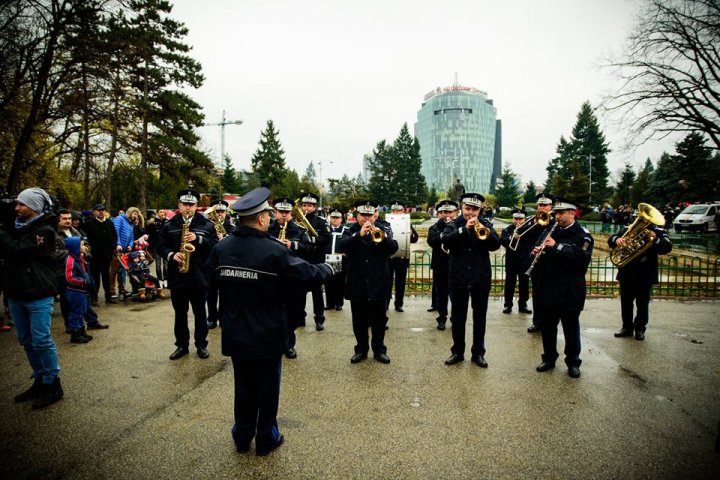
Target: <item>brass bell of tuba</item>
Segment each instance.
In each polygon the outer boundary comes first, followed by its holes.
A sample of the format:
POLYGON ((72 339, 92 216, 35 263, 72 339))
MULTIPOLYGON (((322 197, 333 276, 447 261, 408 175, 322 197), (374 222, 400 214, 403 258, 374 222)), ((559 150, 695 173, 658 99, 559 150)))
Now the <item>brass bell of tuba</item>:
POLYGON ((623 267, 636 258, 640 256, 651 247, 656 238, 656 234, 648 228, 651 224, 658 225, 664 225, 665 221, 664 217, 661 212, 651 205, 646 203, 638 203, 638 217, 621 238, 625 239, 625 246, 617 246, 611 250, 610 258, 612 263, 618 267, 623 267))

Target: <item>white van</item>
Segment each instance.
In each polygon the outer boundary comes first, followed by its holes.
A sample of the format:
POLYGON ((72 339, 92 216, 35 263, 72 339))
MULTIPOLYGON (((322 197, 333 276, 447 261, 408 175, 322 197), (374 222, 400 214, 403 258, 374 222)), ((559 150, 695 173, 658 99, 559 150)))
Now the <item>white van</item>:
POLYGON ((695 204, 687 207, 673 220, 673 225, 676 232, 680 232, 684 230, 693 231, 701 231, 705 232, 717 230, 718 227, 715 221, 715 217, 718 211, 719 204, 695 204))

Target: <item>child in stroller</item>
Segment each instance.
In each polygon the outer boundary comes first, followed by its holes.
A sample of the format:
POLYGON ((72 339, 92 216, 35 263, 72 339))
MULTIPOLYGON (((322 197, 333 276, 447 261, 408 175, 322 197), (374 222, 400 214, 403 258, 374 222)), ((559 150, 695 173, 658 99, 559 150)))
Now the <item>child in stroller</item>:
POLYGON ((142 301, 158 298, 162 299, 166 298, 157 278, 151 275, 149 265, 146 259, 145 253, 142 249, 128 254, 129 264, 128 271, 132 287, 133 295, 137 295, 137 298, 142 301))

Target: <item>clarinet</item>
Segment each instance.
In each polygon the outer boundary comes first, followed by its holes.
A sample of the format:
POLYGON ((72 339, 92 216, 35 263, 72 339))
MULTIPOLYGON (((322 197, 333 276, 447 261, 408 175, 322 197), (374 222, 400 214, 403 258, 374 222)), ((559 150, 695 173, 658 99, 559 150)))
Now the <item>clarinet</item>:
POLYGON ((551 228, 547 235, 543 238, 543 243, 540 249, 534 258, 531 264, 528 269, 525 273, 528 276, 530 276, 538 260, 543 253, 546 246, 544 243, 544 240, 552 236, 555 229, 558 225, 558 222, 556 221, 551 228))

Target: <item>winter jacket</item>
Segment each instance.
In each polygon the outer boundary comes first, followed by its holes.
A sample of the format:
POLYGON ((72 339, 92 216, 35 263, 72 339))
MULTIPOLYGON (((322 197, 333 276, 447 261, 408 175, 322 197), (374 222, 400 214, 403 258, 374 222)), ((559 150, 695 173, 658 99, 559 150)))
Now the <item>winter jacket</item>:
POLYGON ((83 257, 80 251, 81 241, 80 237, 66 237, 65 244, 68 250, 68 254, 65 265, 64 278, 68 290, 84 292, 89 290, 92 282, 90 275, 87 270, 87 266, 83 257))
POLYGON ((491 280, 491 270, 489 252, 498 250, 500 246, 500 241, 491 224, 479 216, 479 220, 489 231, 489 237, 484 240, 479 240, 474 231, 469 231, 466 227, 467 220, 462 216, 449 223, 441 237, 442 244, 450 254, 449 265, 450 288, 471 288, 484 287, 489 288, 491 280))
POLYGON ((126 214, 122 214, 112 220, 117 234, 117 245, 121 247, 123 251, 128 251, 132 249, 135 238, 134 235, 134 226, 126 214))
POLYGON ((208 268, 206 263, 211 249, 218 241, 217 235, 213 223, 197 212, 192 218, 188 230, 195 233, 197 237, 191 244, 196 248, 191 255, 190 270, 186 273, 179 273, 180 264, 172 259, 175 253, 179 251, 182 238, 182 231, 184 220, 181 214, 176 215, 161 227, 156 253, 168 262, 168 288, 185 287, 208 286, 208 268))
POLYGON ((4 282, 4 291, 9 298, 21 301, 31 301, 53 296, 58 292, 57 277, 58 264, 57 259, 53 257, 56 247, 55 241, 56 237, 55 227, 58 218, 52 213, 46 213, 38 216, 32 221, 21 228, 14 227, 7 231, 0 231, 0 252, 4 257, 5 261, 4 282))
MULTIPOLYGON (((646 286, 650 286, 659 282, 658 271, 658 255, 669 253, 672 249, 672 244, 667 232, 663 229, 652 225, 647 228, 654 233, 656 237, 651 247, 642 254, 624 266, 618 269, 617 280, 621 282, 628 282, 646 286)), ((626 233, 628 228, 626 228, 608 238, 608 244, 610 248, 615 248, 617 240, 626 233)))
POLYGON ((88 241, 95 259, 102 259, 109 260, 115 254, 117 242, 117 234, 113 222, 108 219, 101 221, 94 217, 92 217, 83 224, 83 229, 87 235, 88 241))

